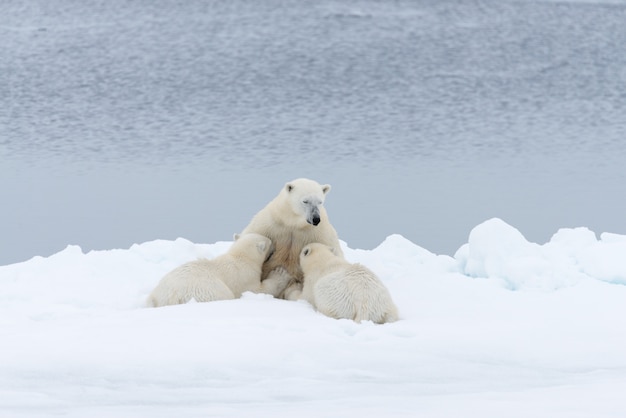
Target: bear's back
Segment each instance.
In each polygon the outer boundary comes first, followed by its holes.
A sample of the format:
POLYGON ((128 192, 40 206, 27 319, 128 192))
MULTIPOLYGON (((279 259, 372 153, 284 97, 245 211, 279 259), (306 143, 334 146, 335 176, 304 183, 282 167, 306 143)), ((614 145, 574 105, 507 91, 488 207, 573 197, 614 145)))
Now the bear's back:
POLYGON ((352 319, 357 322, 368 320, 377 323, 391 322, 397 320, 397 309, 387 289, 377 276, 370 270, 361 264, 345 264, 340 268, 320 278, 315 286, 314 293, 315 302, 318 310, 326 315, 338 318, 352 319))

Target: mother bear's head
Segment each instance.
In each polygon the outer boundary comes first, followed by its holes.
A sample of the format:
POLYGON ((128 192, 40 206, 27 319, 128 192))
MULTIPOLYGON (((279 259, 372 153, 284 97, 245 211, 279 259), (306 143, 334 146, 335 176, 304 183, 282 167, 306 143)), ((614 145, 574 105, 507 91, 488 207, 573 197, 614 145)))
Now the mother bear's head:
POLYGON ((287 195, 288 200, 294 213, 303 216, 307 223, 311 225, 316 226, 321 222, 321 213, 326 194, 330 191, 331 185, 321 185, 315 181, 303 178, 300 178, 289 182, 287 182, 282 192, 287 195))

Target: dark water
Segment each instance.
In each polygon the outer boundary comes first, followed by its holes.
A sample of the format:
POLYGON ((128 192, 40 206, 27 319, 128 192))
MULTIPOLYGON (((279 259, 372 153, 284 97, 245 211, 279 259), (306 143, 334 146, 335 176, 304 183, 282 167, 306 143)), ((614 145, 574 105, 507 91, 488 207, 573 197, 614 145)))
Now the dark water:
POLYGON ((587 226, 596 232, 626 233, 626 6, 624 2, 595 3, 487 1, 151 1, 4 1, 0 22, 0 265, 58 252, 68 244, 79 244, 83 250, 125 248, 137 242, 182 236, 198 243, 230 239, 289 180, 303 175, 334 186, 326 205, 340 237, 352 247, 371 248, 395 232, 434 252, 453 254, 476 224, 496 215, 519 229, 532 241, 544 242, 561 227, 587 226))

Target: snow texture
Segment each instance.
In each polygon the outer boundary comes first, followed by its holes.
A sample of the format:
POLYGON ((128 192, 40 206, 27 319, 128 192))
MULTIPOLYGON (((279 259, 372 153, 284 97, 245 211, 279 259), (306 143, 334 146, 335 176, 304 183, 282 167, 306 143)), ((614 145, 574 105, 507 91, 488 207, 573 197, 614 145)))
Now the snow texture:
POLYGON ((400 310, 399 322, 381 325, 326 318, 305 302, 292 302, 249 293, 236 300, 152 308, 142 307, 146 297, 164 274, 180 264, 198 257, 214 257, 225 252, 231 243, 196 244, 184 239, 151 241, 124 249, 85 252, 73 245, 52 256, 0 267, 0 417, 67 417, 273 416, 326 417, 364 416, 493 417, 622 417, 626 409, 626 303, 626 236, 606 233, 598 238, 587 228, 561 229, 544 245, 528 242, 520 232, 500 219, 491 219, 473 228, 468 241, 453 257, 434 254, 398 235, 391 235, 374 250, 353 249, 342 243, 347 260, 364 264, 381 277, 400 310))

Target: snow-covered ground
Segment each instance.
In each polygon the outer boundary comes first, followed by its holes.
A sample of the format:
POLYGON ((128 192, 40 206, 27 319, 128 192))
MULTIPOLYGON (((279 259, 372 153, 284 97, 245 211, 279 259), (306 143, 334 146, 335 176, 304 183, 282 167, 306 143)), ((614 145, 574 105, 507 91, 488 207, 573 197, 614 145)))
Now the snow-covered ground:
POLYGON ((395 234, 371 251, 344 247, 347 259, 367 265, 382 278, 399 308, 402 320, 384 325, 330 319, 315 312, 308 303, 279 300, 264 295, 246 294, 241 300, 190 304, 156 309, 142 307, 144 299, 165 273, 184 262, 199 257, 213 257, 225 251, 231 243, 196 244, 184 239, 151 241, 125 249, 85 252, 73 245, 52 256, 0 267, 0 417, 76 417, 267 416, 332 417, 365 416, 474 417, 624 417, 626 405, 626 236, 606 233, 599 235, 585 228, 559 230, 545 245, 528 242, 516 228, 495 217, 475 227, 454 257, 436 255, 395 234))

